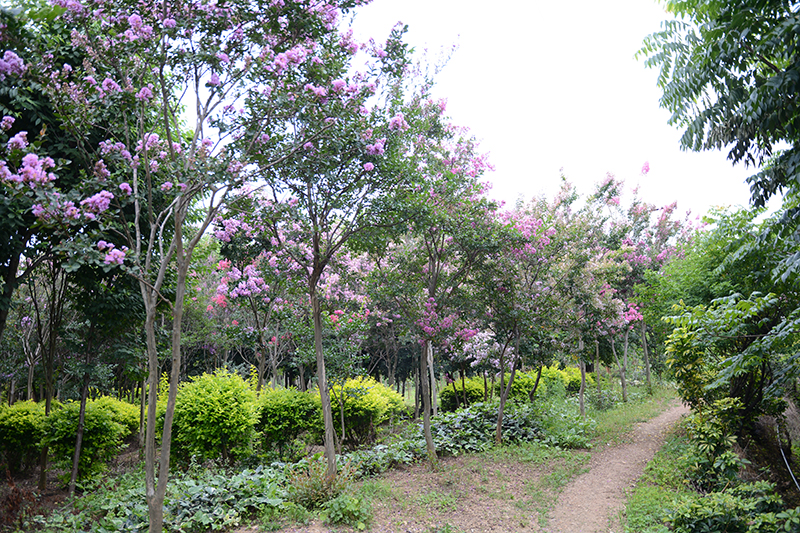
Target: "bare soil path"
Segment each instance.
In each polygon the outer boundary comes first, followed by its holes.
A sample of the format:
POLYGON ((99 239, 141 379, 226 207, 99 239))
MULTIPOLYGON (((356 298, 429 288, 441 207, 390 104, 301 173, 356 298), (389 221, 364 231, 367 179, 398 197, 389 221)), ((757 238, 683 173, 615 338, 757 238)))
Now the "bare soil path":
POLYGON ((666 433, 690 409, 675 400, 663 413, 647 422, 638 424, 632 433, 630 442, 619 446, 610 446, 592 452, 589 471, 572 480, 561 493, 545 530, 549 533, 619 533, 621 529, 617 518, 626 500, 626 492, 641 475, 645 466, 663 444, 666 433))
MULTIPOLYGON (((368 482, 373 498, 374 516, 370 531, 385 533, 622 533, 618 518, 627 496, 626 492, 639 479, 645 466, 663 444, 667 432, 688 409, 674 399, 659 416, 635 426, 623 444, 595 448, 591 453, 553 450, 549 456, 526 456, 486 453, 443 459, 440 469, 432 472, 425 463, 394 469, 368 482), (557 480, 561 476, 573 477, 560 492, 557 480)), ((316 520, 306 525, 293 525, 280 529, 279 533, 320 533, 353 531, 346 527, 330 528, 316 520)), ((234 533, 256 533, 258 528, 243 528, 234 533)))

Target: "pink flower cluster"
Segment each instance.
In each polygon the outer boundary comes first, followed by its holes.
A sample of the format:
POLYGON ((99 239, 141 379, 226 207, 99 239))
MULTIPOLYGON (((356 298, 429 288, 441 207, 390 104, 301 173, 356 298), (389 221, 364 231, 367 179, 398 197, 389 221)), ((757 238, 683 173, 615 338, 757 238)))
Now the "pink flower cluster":
POLYGON ((7 75, 21 75, 25 72, 27 68, 23 61, 15 52, 8 50, 4 52, 2 59, 0 59, 0 81, 4 80, 7 75))
POLYGON ((366 146, 366 150, 368 154, 373 155, 381 155, 385 153, 385 147, 386 139, 382 138, 377 140, 372 144, 366 146))
POLYGON ((85 215, 88 219, 93 220, 96 214, 103 212, 109 208, 110 203, 114 196, 111 192, 103 190, 92 196, 81 201, 80 204, 83 208, 85 212, 85 215))
POLYGON ((407 130, 410 126, 406 121, 403 113, 399 111, 396 115, 389 120, 389 130, 398 130, 403 131, 407 130))
POLYGON ((98 250, 103 251, 108 250, 104 258, 104 263, 108 265, 114 264, 119 265, 123 264, 128 248, 123 246, 122 249, 117 249, 113 243, 109 243, 101 239, 97 244, 98 250))
POLYGON ((11 172, 4 161, 0 161, 0 179, 13 183, 28 184, 32 189, 37 185, 42 185, 56 180, 55 174, 46 171, 56 165, 50 157, 40 158, 35 154, 31 153, 24 156, 22 160, 22 165, 16 174, 11 172))
POLYGON ((0 128, 4 131, 6 131, 10 129, 15 121, 15 118, 10 116, 4 116, 0 122, 0 128))

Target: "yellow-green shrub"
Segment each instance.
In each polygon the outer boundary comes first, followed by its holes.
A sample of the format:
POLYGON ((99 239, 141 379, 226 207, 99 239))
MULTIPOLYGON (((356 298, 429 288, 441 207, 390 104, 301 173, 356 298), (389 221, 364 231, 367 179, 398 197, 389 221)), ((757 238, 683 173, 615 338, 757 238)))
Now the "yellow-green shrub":
POLYGON ((441 409, 445 411, 455 411, 459 406, 464 408, 464 390, 466 390, 467 401, 467 405, 484 401, 485 391, 484 381, 482 377, 472 377, 464 380, 463 386, 460 378, 449 384, 440 390, 439 397, 441 409), (458 395, 456 400, 456 394, 458 395))
POLYGON ((180 385, 177 396, 173 424, 173 449, 178 457, 185 460, 194 456, 201 460, 221 458, 225 461, 233 460, 241 457, 249 452, 256 416, 256 394, 241 377, 221 368, 213 374, 204 374, 180 385))
MULTIPOLYGON (((106 462, 116 454, 127 432, 126 428, 115 420, 111 411, 90 401, 86 406, 82 444, 78 468, 78 480, 84 480, 102 471, 106 462)), ((74 453, 79 422, 80 402, 70 401, 52 411, 45 421, 43 443, 49 447, 56 463, 66 469, 71 469, 74 453)))
POLYGON ((277 447, 279 455, 283 456, 286 446, 294 441, 298 436, 307 431, 322 435, 324 429, 319 396, 291 388, 289 389, 264 389, 258 402, 258 411, 255 429, 262 435, 266 449, 277 447))
MULTIPOLYGON (((535 385, 538 371, 533 371, 529 373, 517 371, 515 375, 509 395, 508 400, 520 403, 530 402, 529 394, 535 385)), ((547 390, 547 386, 544 379, 540 379, 537 388, 537 396, 544 396, 547 390)), ((500 383, 498 380, 496 384, 499 397, 500 383)), ((510 376, 507 372, 506 377, 506 383, 510 376)))
MULTIPOLYGON (((576 367, 566 367, 563 369, 559 369, 559 363, 555 362, 552 366, 543 368, 542 375, 542 380, 544 380, 547 386, 551 386, 558 382, 562 384, 567 391, 572 392, 579 392, 581 381, 580 369, 576 367)), ((586 379, 587 386, 595 385, 594 379, 587 372, 586 379)))
POLYGON ((91 402, 96 406, 109 412, 114 420, 125 428, 126 432, 125 437, 136 434, 139 428, 140 408, 137 406, 121 400, 108 396, 102 396, 91 402))
POLYGON ((344 399, 344 411, 346 438, 346 442, 354 444, 363 444, 375 440, 375 427, 392 417, 402 414, 404 410, 404 402, 402 396, 370 377, 360 377, 353 379, 348 379, 343 386, 335 385, 331 387, 331 399, 336 427, 340 428, 340 399, 344 399))
POLYGON ((41 447, 41 440, 44 434, 44 422, 45 418, 44 405, 29 401, 21 401, 9 406, 3 404, 0 408, 0 465, 5 464, 11 473, 15 474, 36 464, 41 447))

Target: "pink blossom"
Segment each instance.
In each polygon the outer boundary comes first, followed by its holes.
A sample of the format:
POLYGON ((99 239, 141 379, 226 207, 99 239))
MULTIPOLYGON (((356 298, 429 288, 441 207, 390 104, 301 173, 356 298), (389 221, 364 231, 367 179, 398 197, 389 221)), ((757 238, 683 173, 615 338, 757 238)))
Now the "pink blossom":
POLYGON ((363 165, 364 170, 369 172, 370 171, 374 170, 374 164, 370 162, 368 162, 363 165))
POLYGON ((172 182, 167 181, 162 184, 160 188, 161 188, 162 191, 169 191, 173 186, 172 182))
POLYGON ((5 79, 6 75, 22 75, 27 69, 23 61, 14 51, 4 51, 3 57, 0 61, 0 81, 5 79))
POLYGON ((109 265, 113 264, 122 265, 125 258, 125 252, 119 249, 113 249, 104 257, 104 263, 109 265))
POLYGON ((141 18, 138 14, 134 14, 129 16, 127 20, 130 26, 135 29, 139 29, 143 26, 143 22, 141 18))
POLYGON ((382 138, 375 141, 375 143, 370 145, 366 145, 366 151, 371 155, 380 155, 384 154, 385 150, 385 145, 386 139, 382 138))
POLYGON ((219 86, 221 82, 218 73, 214 72, 213 72, 210 77, 209 82, 208 80, 208 85, 213 86, 219 86))
POLYGON ((106 78, 101 85, 104 91, 111 93, 112 92, 120 92, 121 88, 115 81, 109 78, 106 78))
POLYGON ((645 161, 642 167, 641 172, 642 175, 646 175, 648 174, 650 170, 649 161, 645 161))
POLYGON ((7 144, 9 150, 22 150, 28 146, 27 135, 27 131, 20 131, 9 140, 7 144))
POLYGON ((395 116, 390 119, 389 124, 389 130, 399 130, 403 131, 408 129, 409 127, 408 123, 405 120, 403 112, 398 112, 395 116))
POLYGON ((345 80, 341 79, 337 79, 332 82, 332 88, 337 92, 341 91, 347 84, 345 80))
POLYGON ((177 23, 176 23, 175 19, 169 18, 165 19, 164 18, 163 24, 164 28, 171 29, 171 28, 175 28, 177 23))
POLYGON ((218 52, 216 55, 217 59, 222 63, 227 63, 230 61, 229 57, 226 53, 222 52, 218 52))
POLYGON ((142 87, 136 95, 136 98, 145 102, 153 98, 152 84, 148 84, 148 86, 142 87))
POLYGON ((304 149, 307 150, 311 150, 314 148, 314 144, 311 142, 306 142, 303 146, 304 149))
POLYGON ((126 182, 124 182, 119 185, 119 187, 122 191, 128 195, 132 195, 132 190, 131 185, 126 182))
POLYGON ((87 215, 95 213, 100 213, 108 209, 110 205, 110 201, 114 198, 114 194, 104 190, 80 202, 80 203, 87 215))
POLYGON ((15 118, 10 116, 4 116, 0 122, 0 129, 6 131, 10 129, 15 121, 15 118))

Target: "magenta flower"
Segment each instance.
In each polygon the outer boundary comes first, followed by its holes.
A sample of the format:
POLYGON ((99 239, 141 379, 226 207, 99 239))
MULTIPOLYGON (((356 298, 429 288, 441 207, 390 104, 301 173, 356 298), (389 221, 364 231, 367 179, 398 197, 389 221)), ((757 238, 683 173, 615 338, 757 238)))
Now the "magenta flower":
POLYGON ((209 82, 208 80, 208 85, 213 86, 219 86, 220 84, 220 80, 219 75, 215 72, 213 72, 210 77, 209 82))
POLYGON ((5 79, 6 75, 22 75, 27 68, 21 58, 13 51, 5 51, 2 58, 0 61, 0 81, 5 79))
POLYGON ((177 23, 176 23, 175 19, 169 18, 165 19, 164 18, 163 25, 164 27, 168 29, 175 28, 177 23))
POLYGON ((22 150, 28 146, 27 135, 27 131, 20 131, 8 141, 7 145, 9 150, 16 150, 14 149, 22 150))
POLYGON ((162 191, 169 191, 173 186, 172 182, 167 181, 162 184, 160 188, 161 188, 162 191))
POLYGON ((132 190, 131 185, 126 182, 124 182, 119 185, 119 187, 122 191, 128 195, 132 195, 132 190))
POLYGON ((120 92, 121 88, 115 81, 109 78, 106 78, 101 85, 104 91, 109 92, 120 92))
POLYGON ((110 201, 114 198, 114 194, 104 190, 81 201, 80 204, 84 209, 87 214, 100 213, 108 209, 110 205, 110 201))
POLYGON ((365 171, 370 171, 374 170, 375 167, 373 163, 369 162, 366 162, 363 167, 365 171))
POLYGON ((104 257, 104 263, 109 265, 114 264, 119 265, 123 264, 125 257, 125 252, 119 249, 113 249, 104 257))
POLYGON ((390 119, 389 124, 389 130, 399 130, 403 131, 409 128, 408 124, 405 120, 403 112, 398 112, 395 116, 390 119))
POLYGON ((649 161, 645 161, 642 167, 641 171, 642 175, 646 175, 648 174, 650 170, 649 161))
POLYGON ((145 102, 153 98, 152 84, 147 85, 149 86, 142 87, 138 93, 136 94, 136 98, 145 102))
POLYGON ((4 116, 0 122, 0 129, 6 131, 10 129, 15 121, 15 118, 10 116, 4 116))

